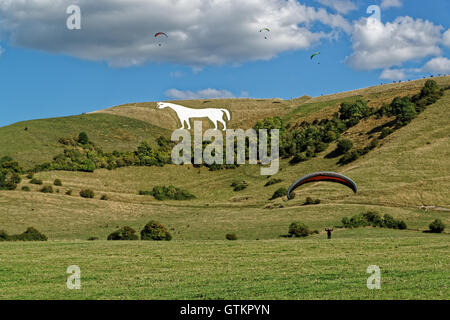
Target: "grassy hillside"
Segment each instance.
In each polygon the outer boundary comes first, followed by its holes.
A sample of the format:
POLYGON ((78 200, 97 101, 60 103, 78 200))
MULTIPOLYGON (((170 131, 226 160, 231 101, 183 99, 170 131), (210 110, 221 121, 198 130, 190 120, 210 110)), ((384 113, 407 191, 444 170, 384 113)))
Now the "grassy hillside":
MULTIPOLYGON (((59 178, 64 185, 55 188, 59 193, 43 194, 25 178, 16 191, 0 191, 0 226, 11 234, 23 232, 28 226, 34 226, 49 237, 49 243, 0 243, 0 298, 31 298, 45 291, 45 298, 253 298, 257 299, 346 298, 354 299, 387 298, 450 298, 449 288, 442 285, 449 276, 450 249, 449 234, 437 235, 422 233, 436 217, 450 227, 450 121, 450 90, 409 124, 382 140, 382 145, 349 165, 339 167, 336 160, 324 157, 336 147, 332 144, 314 159, 294 165, 282 159, 280 171, 273 177, 283 181, 265 188, 268 177, 260 176, 259 166, 242 166, 234 170, 210 171, 192 166, 128 167, 109 171, 103 169, 90 173, 54 171, 35 174, 48 185, 59 178), (120 226, 128 225, 139 231, 152 218, 169 227, 175 241, 163 243, 83 241, 94 235, 102 239, 120 226), (337 229, 331 242, 326 239, 324 228, 339 225, 341 218, 372 210, 406 221, 409 231, 367 228, 353 230, 337 229), (356 195, 341 185, 326 183, 309 184, 297 190, 296 199, 289 201, 285 198, 269 200, 276 189, 287 186, 297 178, 307 173, 321 170, 342 172, 357 182, 359 191, 356 195), (188 201, 157 201, 151 196, 138 196, 139 190, 151 190, 154 186, 170 184, 188 190, 198 198, 188 201), (67 265, 79 264, 87 275, 82 292, 70 292, 64 288, 67 265), (321 234, 299 240, 281 238, 292 221, 302 221, 321 234), (381 292, 370 291, 365 287, 366 269, 372 263, 386 271, 381 292), (230 184, 237 179, 246 181, 249 187, 236 193, 230 184), (96 199, 82 199, 78 193, 85 188, 94 189, 96 199), (306 196, 321 199, 320 205, 303 206, 306 196), (225 234, 232 232, 238 235, 238 242, 225 242, 225 234), (18 191, 27 185, 32 192, 18 191), (109 201, 99 200, 102 195, 108 195, 109 201), (64 194, 72 189, 72 196, 64 194)), ((121 106, 97 113, 67 118, 31 121, 0 128, 0 136, 10 140, 0 146, 0 156, 9 154, 29 166, 49 159, 62 150, 57 139, 86 131, 92 141, 106 150, 131 150, 143 139, 152 140, 176 127, 176 117, 169 111, 151 111, 153 103, 121 106)), ((418 93, 424 81, 392 84, 316 98, 306 97, 289 101, 265 100, 190 101, 180 103, 192 107, 210 106, 231 107, 234 126, 250 126, 266 116, 279 115, 289 122, 311 121, 332 115, 342 101, 351 101, 363 96, 373 106, 378 106, 398 95, 418 93)), ((364 147, 375 128, 391 120, 370 118, 362 121, 342 136, 364 147)), ((440 85, 450 85, 450 77, 436 79, 440 85)))
POLYGON ((169 131, 140 120, 115 115, 103 114, 92 114, 58 118, 27 121, 0 128, 0 139, 2 142, 0 146, 0 156, 8 155, 17 160, 26 167, 31 167, 37 164, 49 161, 57 154, 63 150, 63 146, 58 143, 59 138, 75 137, 82 131, 87 132, 93 141, 102 146, 103 149, 110 152, 114 150, 123 151, 133 150, 142 140, 147 140, 152 143, 158 136, 165 135, 169 135, 169 131))

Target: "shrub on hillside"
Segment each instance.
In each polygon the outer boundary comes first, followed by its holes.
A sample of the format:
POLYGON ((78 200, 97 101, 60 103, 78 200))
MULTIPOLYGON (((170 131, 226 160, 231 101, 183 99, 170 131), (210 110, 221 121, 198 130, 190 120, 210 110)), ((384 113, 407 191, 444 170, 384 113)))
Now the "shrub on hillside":
POLYGON ((81 190, 79 194, 80 194, 81 197, 91 199, 95 197, 95 194, 93 190, 89 189, 83 189, 85 190, 81 190))
POLYGON ((235 188, 233 190, 237 192, 246 189, 248 187, 248 183, 245 181, 239 181, 237 180, 232 182, 231 187, 235 188))
POLYGON ((283 181, 282 179, 278 179, 274 178, 275 179, 270 179, 265 185, 266 187, 272 185, 279 183, 283 181))
POLYGON ((124 227, 110 234, 107 238, 107 240, 138 240, 139 238, 135 233, 137 232, 129 226, 124 226, 124 227))
POLYGON ((145 226, 141 232, 141 240, 152 240, 159 241, 164 240, 169 241, 173 238, 165 226, 156 221, 149 221, 145 226))
POLYGON ((274 193, 270 199, 271 200, 272 200, 286 196, 287 192, 287 189, 283 187, 282 187, 278 189, 274 192, 274 193))
POLYGON ((57 186, 62 186, 62 181, 59 179, 55 179, 54 181, 54 185, 57 186))
POLYGON ((72 194, 72 190, 67 190, 65 194, 71 196, 72 194))
POLYGON ((367 101, 363 100, 360 99, 353 103, 345 102, 342 103, 339 110, 340 118, 342 120, 352 120, 356 119, 358 120, 369 116, 370 114, 370 110, 367 105, 367 101))
POLYGON ((310 232, 309 227, 304 224, 300 222, 293 222, 289 227, 289 228, 288 232, 290 236, 301 237, 306 237, 310 235, 310 232))
POLYGON ((353 144, 350 140, 346 139, 341 139, 343 140, 339 140, 335 152, 336 155, 341 155, 346 153, 352 149, 353 148, 353 144))
POLYGON ((45 193, 53 193, 54 191, 53 187, 49 185, 50 186, 44 186, 40 191, 40 192, 45 193))
POLYGON ((429 226, 429 231, 432 233, 441 233, 444 231, 445 227, 444 223, 439 219, 435 219, 429 226))
POLYGON ((89 241, 94 241, 99 240, 99 238, 94 236, 93 237, 89 237, 88 240, 89 241))
POLYGON ((382 227, 383 225, 383 219, 379 213, 371 211, 369 211, 365 213, 364 212, 363 216, 366 221, 371 225, 375 227, 382 227))
POLYGON ((23 186, 21 189, 21 190, 26 192, 30 192, 30 188, 27 186, 23 186))
POLYGON ((35 178, 32 178, 30 182, 30 184, 42 185, 43 183, 43 181, 39 179, 35 178))
POLYGON ((387 214, 382 218, 379 213, 370 211, 362 214, 355 215, 351 218, 345 217, 342 220, 343 227, 348 228, 354 228, 370 226, 387 228, 396 229, 402 230, 407 228, 406 223, 402 220, 398 220, 394 219, 391 215, 387 214))
POLYGON ((9 237, 6 231, 2 230, 0 230, 0 242, 3 241, 8 241, 9 237))
POLYGON ((35 173, 31 172, 27 174, 26 178, 29 179, 33 179, 34 175, 34 174, 35 173))
POLYGON ((9 236, 9 240, 12 241, 46 241, 49 239, 45 235, 41 233, 36 229, 32 227, 28 227, 26 231, 21 234, 9 236))
POLYGON ((389 135, 393 133, 393 130, 387 127, 383 128, 380 134, 379 138, 382 139, 383 139, 389 135))
POLYGON ((338 162, 338 164, 343 165, 348 164, 360 158, 360 152, 359 154, 358 150, 353 150, 347 153, 342 157, 340 159, 338 162))
POLYGON ((78 137, 77 142, 83 145, 84 145, 88 144, 89 140, 88 135, 84 132, 80 132, 78 137))
POLYGON ((232 233, 228 234, 226 234, 226 239, 232 241, 236 240, 238 239, 236 234, 232 233))
POLYGON ((195 196, 191 194, 187 191, 173 186, 155 186, 152 191, 142 191, 144 190, 139 191, 139 195, 150 195, 154 197, 156 200, 164 201, 162 200, 190 200, 195 198, 195 196))
POLYGON ((108 199, 109 201, 109 197, 106 195, 102 195, 101 200, 107 201, 108 199))
POLYGON ((310 197, 307 197, 305 200, 304 204, 302 205, 316 205, 321 203, 321 200, 319 199, 314 199, 310 197))

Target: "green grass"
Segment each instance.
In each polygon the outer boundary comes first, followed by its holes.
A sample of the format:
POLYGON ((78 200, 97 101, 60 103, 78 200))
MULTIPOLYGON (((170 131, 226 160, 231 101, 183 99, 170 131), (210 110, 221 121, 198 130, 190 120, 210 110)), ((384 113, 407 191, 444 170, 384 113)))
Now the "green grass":
POLYGON ((424 234, 410 231, 397 231, 373 229, 335 231, 335 240, 327 240, 324 234, 305 239, 250 241, 232 241, 112 242, 103 241, 91 242, 8 243, 0 245, 0 299, 7 299, 127 299, 448 299, 450 295, 449 286, 449 247, 448 236, 424 234), (71 265, 78 265, 81 269, 81 290, 67 290, 66 285, 66 268, 71 265), (366 282, 369 275, 365 271, 370 264, 381 267, 381 290, 367 290, 366 282))

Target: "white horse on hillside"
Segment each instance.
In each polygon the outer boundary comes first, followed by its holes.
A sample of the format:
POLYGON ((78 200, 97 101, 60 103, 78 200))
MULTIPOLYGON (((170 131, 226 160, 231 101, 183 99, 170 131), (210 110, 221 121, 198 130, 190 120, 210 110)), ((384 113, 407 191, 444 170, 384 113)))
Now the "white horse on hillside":
POLYGON ((208 118, 214 123, 216 131, 218 128, 218 122, 222 123, 224 132, 227 128, 226 127, 226 123, 223 119, 224 112, 226 115, 229 122, 231 120, 231 116, 229 111, 225 109, 217 109, 213 108, 197 109, 188 108, 183 106, 170 103, 162 102, 158 102, 157 105, 158 109, 170 108, 176 112, 182 126, 181 129, 185 129, 185 121, 188 126, 188 130, 192 129, 191 128, 190 121, 191 118, 208 118))

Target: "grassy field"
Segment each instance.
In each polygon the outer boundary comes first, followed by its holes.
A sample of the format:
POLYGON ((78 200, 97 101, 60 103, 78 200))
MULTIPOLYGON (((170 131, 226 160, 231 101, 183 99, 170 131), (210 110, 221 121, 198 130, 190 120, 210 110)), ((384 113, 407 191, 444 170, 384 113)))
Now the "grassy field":
MULTIPOLYGON (((450 234, 434 235, 421 232, 437 217, 450 226, 450 107, 450 93, 447 89, 445 96, 406 126, 384 139, 381 146, 347 166, 337 166, 336 160, 323 157, 335 148, 334 143, 318 157, 294 166, 283 160, 276 176, 283 181, 265 188, 267 177, 261 176, 258 166, 242 166, 237 169, 211 172, 206 169, 189 166, 131 167, 114 170, 97 170, 93 173, 69 172, 43 172, 35 175, 49 185, 61 178, 63 185, 53 194, 44 194, 25 177, 17 191, 0 191, 0 228, 13 235, 33 226, 49 237, 48 243, 0 243, 0 298, 91 299, 188 299, 394 299, 449 299, 450 234), (357 182, 359 191, 356 195, 341 185, 326 183, 311 184, 298 189, 296 198, 290 202, 285 198, 269 200, 276 189, 287 186, 297 178, 307 173, 321 170, 342 172, 357 182), (340 225, 343 217, 361 213, 370 210, 391 215, 406 222, 408 230, 400 231, 376 228, 336 229, 330 242, 326 239, 325 228, 340 225), (116 243, 104 241, 109 233, 126 224, 139 231, 152 218, 168 226, 174 238, 172 242, 158 243, 137 241, 116 243), (188 190, 198 198, 190 201, 158 201, 150 196, 138 196, 139 190, 151 190, 154 186, 170 184, 188 190), (281 238, 292 221, 301 221, 321 233, 301 240, 281 238), (65 288, 66 267, 78 264, 82 269, 83 290, 71 292, 65 288), (382 290, 373 291, 366 288, 366 270, 369 265, 378 265, 382 270, 382 290), (249 185, 247 189, 236 193, 230 185, 234 179, 245 180, 249 185), (82 199, 78 192, 86 188, 95 190, 95 199, 82 199), (303 206, 306 196, 321 199, 320 205, 303 206), (239 241, 225 241, 225 233, 237 233, 239 241), (85 239, 98 236, 102 241, 89 242, 85 239), (23 185, 30 187, 32 192, 19 191, 23 185), (99 200, 102 195, 108 195, 109 201, 99 200), (72 190, 72 196, 65 195, 67 190, 72 190)), ((153 140, 176 126, 176 118, 170 113, 157 113, 152 102, 115 107, 92 114, 20 123, 0 129, 0 156, 10 154, 28 166, 48 160, 63 149, 57 144, 58 138, 75 135, 80 131, 86 131, 92 141, 106 150, 131 150, 142 140, 153 140)), ((340 102, 365 97, 373 107, 389 101, 396 95, 417 93, 424 81, 381 86, 315 98, 307 97, 291 100, 255 100, 243 99, 182 102, 189 107, 218 106, 230 107, 233 119, 232 126, 249 126, 263 117, 276 114, 294 122, 326 117, 336 111, 340 102)), ((372 130, 390 119, 371 119, 362 122, 343 135, 363 147, 370 138, 372 130)), ((442 85, 450 85, 450 77, 436 79, 442 85)))
POLYGON ((426 234, 409 231, 393 231, 369 229, 360 229, 336 232, 334 240, 330 241, 318 235, 304 240, 225 241, 176 241, 159 243, 151 242, 82 242, 12 243, 2 244, 0 252, 0 298, 7 299, 243 299, 352 299, 448 299, 450 295, 449 279, 448 236, 426 234), (78 265, 81 270, 81 290, 67 290, 66 285, 66 268, 71 265, 78 265), (369 290, 365 284, 369 275, 365 271, 370 264, 381 267, 381 290, 369 290))

